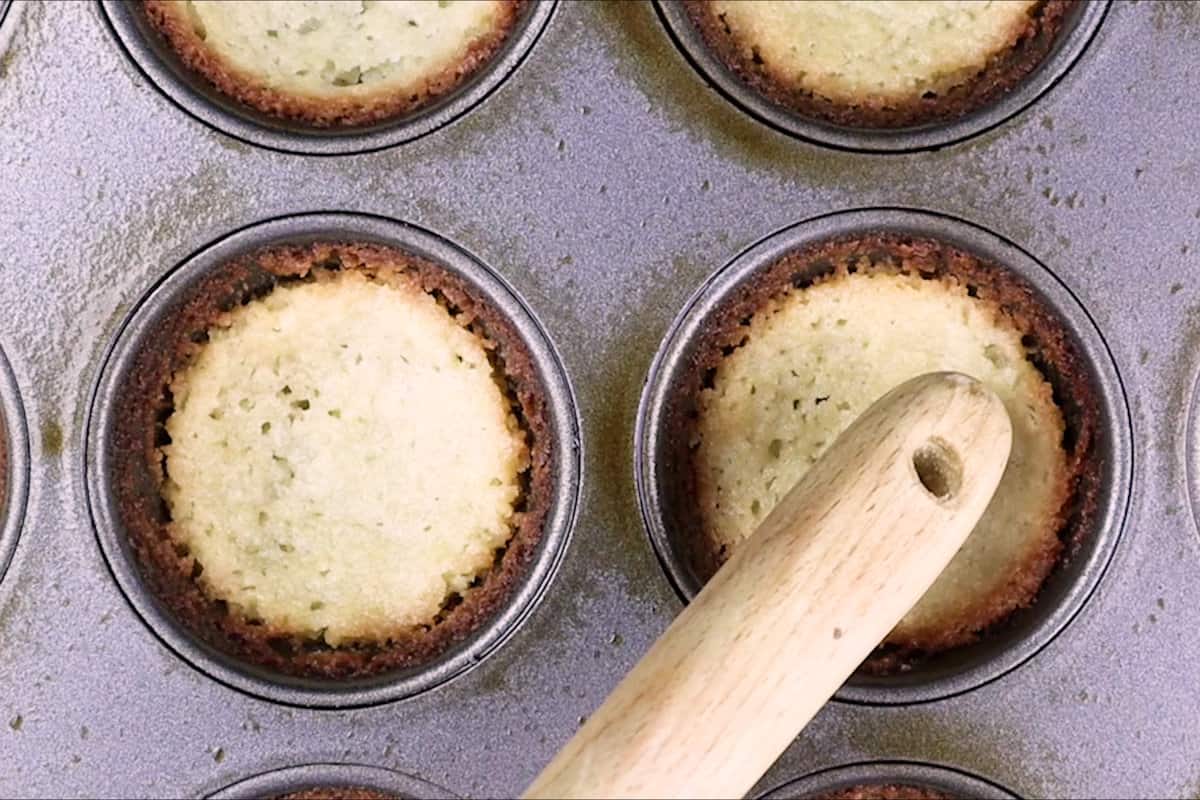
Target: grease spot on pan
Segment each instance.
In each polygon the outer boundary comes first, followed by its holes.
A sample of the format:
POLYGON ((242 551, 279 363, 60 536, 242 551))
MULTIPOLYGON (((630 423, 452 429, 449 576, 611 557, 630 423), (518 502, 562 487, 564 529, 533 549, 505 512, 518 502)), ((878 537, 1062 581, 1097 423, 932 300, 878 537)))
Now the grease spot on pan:
POLYGON ((60 423, 53 417, 43 422, 41 428, 41 442, 43 453, 50 458, 57 458, 63 451, 65 440, 63 429, 60 423))

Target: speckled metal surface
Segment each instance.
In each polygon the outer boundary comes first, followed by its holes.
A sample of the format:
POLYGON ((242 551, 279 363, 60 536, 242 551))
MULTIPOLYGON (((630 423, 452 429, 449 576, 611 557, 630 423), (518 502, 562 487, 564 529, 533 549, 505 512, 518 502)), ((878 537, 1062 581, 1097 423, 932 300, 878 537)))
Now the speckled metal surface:
POLYGON ((976 222, 1027 250, 1070 289, 1107 343, 1128 397, 1132 420, 1132 491, 1127 523, 1108 570, 1082 612, 1045 649, 1001 679, 947 700, 891 708, 832 702, 763 779, 763 790, 828 767, 882 758, 929 762, 965 770, 1025 796, 1196 797, 1200 792, 1200 679, 1195 632, 1200 625, 1200 541, 1189 509, 1187 423, 1200 363, 1200 293, 1191 277, 1200 266, 1200 149, 1195 88, 1200 82, 1200 3, 1117 1, 1076 66, 1030 109, 980 137, 934 152, 886 156, 826 150, 772 131, 711 90, 674 46, 652 8, 640 3, 562 2, 524 64, 477 108, 419 141, 366 155, 310 159, 244 145, 191 119, 150 86, 107 31, 98 5, 78 1, 30 4, 0 32, 14 36, 0 66, 0 340, 13 369, 31 434, 31 482, 23 529, 0 589, 0 796, 204 796, 253 775, 299 764, 349 762, 395 769, 465 796, 511 795, 523 788, 681 608, 641 523, 633 481, 633 427, 644 376, 673 318, 706 279, 753 242, 799 220, 851 207, 900 206, 926 209, 976 222), (304 709, 253 699, 192 669, 158 641, 124 599, 106 566, 87 515, 82 463, 85 413, 103 357, 130 306, 191 252, 235 229, 268 217, 313 210, 363 211, 414 222, 460 244, 511 282, 557 344, 578 399, 585 455, 580 516, 564 560, 547 593, 518 631, 480 666, 412 699, 353 710, 304 709))

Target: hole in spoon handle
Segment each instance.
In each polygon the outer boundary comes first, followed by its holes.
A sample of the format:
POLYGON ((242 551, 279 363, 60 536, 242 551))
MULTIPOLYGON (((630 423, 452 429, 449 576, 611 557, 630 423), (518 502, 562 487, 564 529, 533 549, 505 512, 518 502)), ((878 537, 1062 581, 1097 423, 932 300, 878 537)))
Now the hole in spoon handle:
POLYGON ((946 501, 953 499, 962 487, 963 477, 963 460, 951 445, 939 437, 933 437, 915 450, 912 456, 912 463, 919 481, 923 488, 937 500, 946 501))

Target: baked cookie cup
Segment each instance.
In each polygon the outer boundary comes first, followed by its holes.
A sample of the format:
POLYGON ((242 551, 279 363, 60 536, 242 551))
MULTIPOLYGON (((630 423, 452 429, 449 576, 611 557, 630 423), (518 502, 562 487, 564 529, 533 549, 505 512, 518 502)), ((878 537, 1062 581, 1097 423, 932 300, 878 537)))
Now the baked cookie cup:
POLYGON ((496 56, 515 29, 525 0, 294 0, 143 0, 143 13, 184 65, 225 96, 267 115, 320 128, 344 128, 368 125, 409 115, 452 93, 488 64, 496 56))

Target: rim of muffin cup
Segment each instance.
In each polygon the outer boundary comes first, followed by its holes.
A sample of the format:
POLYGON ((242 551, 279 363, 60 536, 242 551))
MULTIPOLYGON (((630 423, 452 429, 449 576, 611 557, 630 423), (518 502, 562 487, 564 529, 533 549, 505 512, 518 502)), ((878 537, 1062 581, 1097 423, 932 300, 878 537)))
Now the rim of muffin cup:
POLYGON ((635 432, 635 478, 639 503, 647 534, 668 580, 686 604, 703 585, 693 565, 694 540, 677 524, 679 503, 673 501, 681 467, 671 455, 670 420, 677 418, 688 394, 680 389, 694 369, 700 346, 721 312, 731 307, 742 289, 787 254, 821 242, 884 233, 896 233, 951 244, 1003 270, 1031 290, 1039 305, 1063 328, 1096 400, 1096 427, 1092 467, 1095 500, 1089 524, 1066 542, 1068 546, 1029 608, 1019 608, 981 634, 975 642, 920 658, 881 675, 859 669, 835 695, 835 700, 868 705, 901 705, 941 700, 978 688, 1020 667, 1052 641, 1085 606, 1111 561, 1124 527, 1133 471, 1130 416, 1126 396, 1114 361, 1096 324, 1068 288, 1034 257, 1010 241, 973 223, 933 212, 902 208, 869 208, 830 213, 782 228, 746 248, 699 287, 673 321, 650 367, 639 407, 635 432))
POLYGON ((398 800, 447 800, 457 797, 448 790, 412 775, 382 767, 345 763, 314 763, 271 770, 240 779, 206 796, 207 800, 259 800, 263 798, 275 798, 306 790, 320 788, 347 789, 367 789, 398 800))
POLYGON ((14 372, 1 347, 0 349, 0 582, 2 582, 13 557, 22 528, 29 492, 30 447, 24 411, 14 372))
POLYGON ((842 150, 875 153, 904 153, 934 149, 958 143, 996 128, 1031 107, 1068 73, 1088 48, 1107 14, 1111 0, 1081 0, 1072 5, 1047 53, 1031 71, 997 99, 967 111, 959 116, 902 128, 871 128, 840 125, 807 116, 775 103, 736 75, 708 45, 681 0, 654 0, 658 15, 670 38, 691 66, 707 84, 745 113, 776 130, 811 143, 842 150))
POLYGON ((190 117, 219 132, 246 143, 290 154, 321 156, 349 155, 376 151, 413 141, 437 130, 464 116, 501 86, 529 55, 555 11, 559 0, 532 0, 524 5, 510 35, 486 63, 459 86, 417 110, 367 125, 325 129, 266 114, 223 94, 204 77, 187 67, 161 35, 153 28, 138 3, 121 0, 99 0, 105 21, 121 50, 160 93, 190 117))
POLYGON ((1188 498, 1193 520, 1198 532, 1200 532, 1200 442, 1197 437, 1200 437, 1200 373, 1192 383, 1191 393, 1183 432, 1184 438, 1184 447, 1185 469, 1188 498))
POLYGON ((12 39, 18 22, 24 11, 23 5, 15 0, 0 0, 0 55, 4 54, 12 43, 12 39))
POLYGON ((563 559, 576 517, 581 469, 580 428, 574 395, 556 349, 532 311, 499 274, 459 246, 423 228, 379 216, 341 212, 322 212, 286 216, 255 223, 222 236, 184 259, 147 292, 125 318, 108 349, 89 403, 85 440, 84 473, 89 510, 99 543, 114 579, 133 608, 162 644, 194 667, 223 684, 253 696, 288 705, 323 708, 360 707, 398 700, 429 691, 480 663, 516 631, 540 601, 563 559), (119 433, 123 400, 132 389, 138 357, 162 323, 203 286, 205 279, 236 259, 268 247, 320 242, 380 244, 423 259, 461 283, 473 302, 484 307, 515 334, 515 347, 529 364, 544 419, 548 497, 544 503, 545 518, 531 553, 500 601, 487 609, 466 635, 433 656, 403 668, 359 678, 340 679, 287 674, 258 665, 192 629, 148 583, 130 531, 122 517, 119 433))
POLYGON ((901 760, 882 760, 858 762, 822 769, 788 781, 760 795, 761 800, 800 800, 825 797, 857 787, 876 787, 899 785, 925 790, 951 797, 978 800, 1016 800, 1019 796, 999 784, 987 779, 959 769, 922 762, 901 760))

